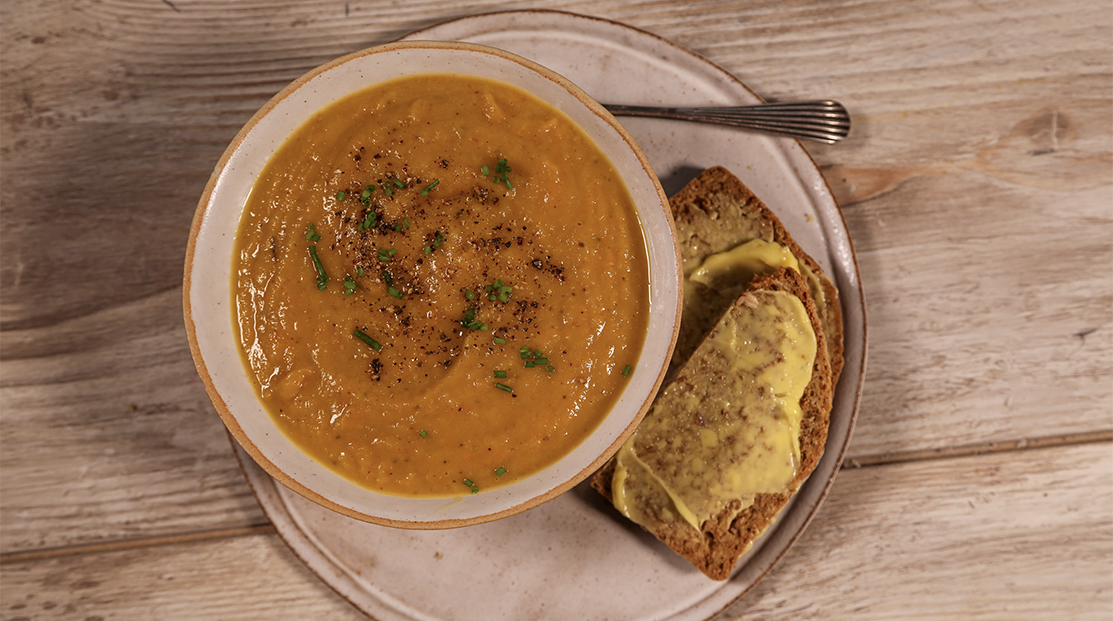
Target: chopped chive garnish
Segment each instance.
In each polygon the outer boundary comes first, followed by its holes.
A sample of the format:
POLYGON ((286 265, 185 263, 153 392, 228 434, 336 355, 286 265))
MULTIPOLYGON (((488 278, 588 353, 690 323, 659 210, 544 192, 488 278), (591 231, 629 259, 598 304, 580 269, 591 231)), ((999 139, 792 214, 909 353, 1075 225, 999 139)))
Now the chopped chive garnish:
POLYGON ((483 165, 481 168, 481 172, 484 177, 490 176, 489 175, 489 169, 487 165, 483 165))
POLYGON ((555 369, 548 358, 543 353, 540 349, 532 349, 526 346, 519 348, 520 357, 524 362, 525 368, 543 368, 551 374, 555 369))
POLYGON ((394 179, 393 181, 393 185, 398 188, 400 189, 404 189, 408 186, 402 181, 398 179, 394 179))
POLYGON ((317 275, 317 282, 318 290, 322 290, 326 288, 329 278, 318 255, 316 245, 310 246, 309 250, 317 275))
POLYGON ((353 330, 353 335, 361 340, 372 348, 376 351, 380 351, 383 346, 365 333, 358 329, 353 330))
POLYGON ((393 248, 387 249, 380 248, 378 251, 378 257, 379 261, 384 262, 388 262, 397 252, 397 250, 393 248))
POLYGON ((506 474, 507 470, 503 467, 499 467, 495 472, 495 473, 497 477, 501 477, 502 475, 506 474))
POLYGON ((497 344, 504 345, 508 342, 504 339, 497 336, 493 338, 493 342, 497 344))
POLYGON ((384 270, 381 274, 382 279, 389 288, 393 285, 393 280, 392 276, 389 272, 384 270))
POLYGON ((366 205, 369 201, 371 195, 375 189, 375 185, 367 185, 362 191, 360 195, 360 201, 366 205))
POLYGON ((445 237, 438 231, 435 235, 434 242, 430 245, 424 246, 424 253, 427 255, 431 254, 433 250, 437 249, 444 241, 445 237))
POLYGON ((427 196, 431 190, 435 188, 440 182, 439 180, 435 180, 427 186, 421 191, 421 196, 427 196))
POLYGON ((494 377, 500 379, 507 378, 507 371, 503 370, 495 370, 494 373, 494 377))
POLYGON ((336 200, 339 201, 344 201, 347 195, 347 191, 341 190, 337 192, 336 196, 336 200))
POLYGON ((354 293, 358 286, 356 282, 352 278, 349 274, 345 279, 343 286, 345 290, 345 295, 350 295, 354 293))
POLYGON ((426 438, 428 435, 428 433, 425 429, 421 430, 419 434, 421 438, 426 438))
POLYGON ((475 293, 469 289, 465 289, 464 294, 466 299, 470 301, 475 299, 475 293))
POLYGON ((401 293, 398 290, 391 286, 392 287, 388 287, 387 294, 398 299, 402 299, 403 297, 401 293))
POLYGON ((404 226, 407 230, 410 229, 410 225, 408 219, 409 218, 404 218, 403 221, 404 226))
POLYGON ((505 303, 509 301, 510 295, 513 291, 512 287, 504 284, 501 279, 497 279, 494 283, 486 286, 485 290, 488 294, 488 301, 499 301, 505 303))
POLYGON ((319 241, 321 239, 320 235, 316 232, 315 227, 315 223, 310 223, 308 226, 307 232, 305 236, 306 239, 313 242, 319 241))
POLYGON ((369 230, 375 227, 377 223, 377 217, 374 211, 369 210, 366 215, 364 220, 357 228, 357 230, 369 230))
POLYGON ((482 323, 475 320, 476 308, 470 308, 465 311, 464 317, 461 323, 464 327, 473 330, 477 329, 482 323))
POLYGON ((360 277, 364 276, 365 273, 363 268, 361 267, 357 267, 357 276, 361 276, 360 277))
POLYGON ((513 189, 510 181, 508 178, 508 173, 512 171, 506 159, 500 159, 496 165, 495 174, 492 178, 493 181, 497 183, 502 183, 509 189, 513 189))
POLYGON ((467 486, 471 488, 471 494, 478 494, 480 488, 476 484, 469 479, 464 479, 463 483, 467 486))
POLYGON ((632 371, 632 367, 628 364, 623 368, 622 372, 622 376, 629 376, 630 372, 632 371))
POLYGON ((513 389, 510 387, 504 384, 500 383, 496 383, 496 387, 499 389, 509 393, 513 393, 513 389))
POLYGON ((474 483, 469 479, 465 478, 463 481, 464 485, 470 487, 474 486, 474 483))

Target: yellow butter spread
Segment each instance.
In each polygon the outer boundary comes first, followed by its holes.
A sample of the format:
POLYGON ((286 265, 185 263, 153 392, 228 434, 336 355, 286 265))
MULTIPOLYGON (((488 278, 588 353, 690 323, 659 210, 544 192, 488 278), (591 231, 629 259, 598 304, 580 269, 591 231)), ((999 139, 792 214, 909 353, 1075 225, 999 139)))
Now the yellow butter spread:
POLYGON ((660 395, 640 426, 618 453, 612 487, 613 503, 625 516, 651 530, 681 518, 699 531, 704 521, 722 512, 733 500, 742 500, 737 512, 752 504, 755 494, 783 492, 794 480, 800 459, 799 437, 802 415, 800 399, 810 380, 817 349, 816 337, 803 302, 788 292, 761 290, 743 294, 718 323, 668 387, 660 395))
POLYGON ((754 239, 729 250, 708 256, 698 267, 688 274, 688 279, 721 291, 726 287, 737 287, 739 282, 743 289, 755 275, 768 272, 778 267, 790 267, 799 271, 798 261, 788 248, 777 243, 758 239, 754 239))
POLYGON ((748 286, 756 275, 769 273, 780 267, 787 267, 800 271, 801 266, 796 258, 788 248, 780 244, 762 239, 754 239, 728 250, 710 255, 686 272, 684 287, 684 303, 680 332, 670 376, 687 359, 726 310, 748 286))

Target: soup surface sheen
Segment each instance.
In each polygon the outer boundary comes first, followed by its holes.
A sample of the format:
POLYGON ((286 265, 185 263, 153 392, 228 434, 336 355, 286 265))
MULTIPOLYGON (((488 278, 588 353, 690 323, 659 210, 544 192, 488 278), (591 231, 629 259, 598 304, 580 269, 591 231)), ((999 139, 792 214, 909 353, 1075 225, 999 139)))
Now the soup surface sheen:
POLYGON ((643 345, 648 323, 649 279, 644 240, 629 192, 604 154, 565 114, 514 86, 469 76, 426 74, 393 80, 351 94, 314 114, 278 149, 256 182, 240 223, 233 266, 235 317, 245 362, 262 402, 284 433, 313 458, 360 485, 384 493, 409 496, 457 496, 505 485, 538 472, 572 450, 596 428, 619 397, 643 345))

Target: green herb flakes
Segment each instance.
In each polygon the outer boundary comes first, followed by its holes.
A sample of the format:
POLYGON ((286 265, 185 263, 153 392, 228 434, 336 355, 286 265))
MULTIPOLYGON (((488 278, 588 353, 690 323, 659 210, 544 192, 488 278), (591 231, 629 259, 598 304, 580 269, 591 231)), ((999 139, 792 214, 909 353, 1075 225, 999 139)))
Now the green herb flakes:
POLYGON ((309 223, 306 235, 305 236, 306 239, 312 242, 316 242, 320 240, 321 236, 316 232, 315 227, 315 223, 309 223))
POLYGON ((554 373, 555 369, 552 365, 549 358, 545 356, 543 352, 539 349, 532 349, 526 345, 518 349, 520 357, 524 362, 525 368, 543 368, 550 373, 554 373))
POLYGON ((358 338, 376 351, 380 351, 382 349, 382 345, 365 333, 358 329, 354 329, 353 334, 356 338, 358 338))
POLYGON ((495 472, 496 476, 499 477, 503 476, 508 471, 503 467, 499 467, 495 472))
POLYGON ((493 283, 486 286, 485 290, 488 294, 488 301, 499 301, 503 303, 507 303, 513 290, 511 286, 504 284, 503 279, 498 279, 493 283))
POLYGON ((363 231, 364 230, 369 230, 373 228, 377 225, 377 216, 374 211, 368 210, 364 220, 357 226, 357 230, 363 231))
POLYGON ((492 177, 492 181, 504 184, 508 190, 512 190, 513 188, 507 174, 512 171, 506 159, 501 159, 497 162, 494 176, 492 177))
POLYGON ((315 269, 317 273, 317 284, 318 290, 324 290, 327 286, 329 278, 321 261, 318 254, 316 245, 314 245, 309 247, 309 252, 315 269))

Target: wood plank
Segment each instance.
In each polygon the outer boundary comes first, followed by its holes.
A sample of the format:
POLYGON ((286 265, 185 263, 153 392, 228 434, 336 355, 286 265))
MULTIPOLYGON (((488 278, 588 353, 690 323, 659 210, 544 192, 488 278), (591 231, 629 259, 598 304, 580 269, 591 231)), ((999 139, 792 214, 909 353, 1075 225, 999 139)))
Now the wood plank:
POLYGON ((296 558, 277 535, 256 535, 243 537, 102 554, 91 554, 46 561, 2 565, 0 587, 0 614, 7 621, 55 617, 78 619, 297 619, 366 620, 366 616, 335 594, 296 558))
MULTIPOLYGON (((53 325, 50 344, 59 351, 5 361, 2 390, 5 414, 0 421, 5 450, 0 451, 0 469, 4 472, 0 538, 4 552, 266 522, 243 477, 231 449, 230 440, 193 367, 182 324, 180 290, 173 290, 53 325)), ((20 350, 38 329, 7 332, 4 349, 20 350)))
MULTIPOLYGON (((1101 443, 855 469, 842 472, 820 513, 775 571, 720 618, 803 619, 983 618, 990 619, 1106 619, 1113 605, 1110 577, 1113 567, 1113 444, 1101 443)), ((239 619, 278 618, 357 619, 361 616, 317 579, 272 534, 2 565, 0 591, 5 618, 30 617, 49 606, 73 618, 206 618, 239 619)), ((523 611, 523 618, 544 618, 538 611, 523 611)))
MULTIPOLYGON (((851 106, 856 124, 851 140, 834 147, 808 145, 842 203, 862 267, 871 324, 870 363, 851 458, 1110 430, 1113 399, 1113 271, 1092 268, 1113 263, 1110 100, 1112 7, 1078 0, 1049 4, 1032 1, 863 3, 667 3, 615 0, 604 3, 557 3, 549 6, 589 12, 643 27, 701 52, 770 98, 838 97, 851 106)), ((186 235, 197 199, 217 158, 243 122, 280 87, 320 62, 460 13, 453 4, 282 2, 254 4, 74 0, 48 4, 14 1, 0 5, 0 204, 0 246, 0 338, 4 495, 0 510, 0 549, 7 552, 255 524, 262 521, 194 373, 181 327, 180 282, 186 235)), ((504 7, 494 1, 469 4, 469 13, 504 7)))
POLYGON ((865 619, 1052 619, 1109 619, 1113 599, 1113 444, 1103 443, 843 470, 819 515, 778 568, 724 618, 865 619))

